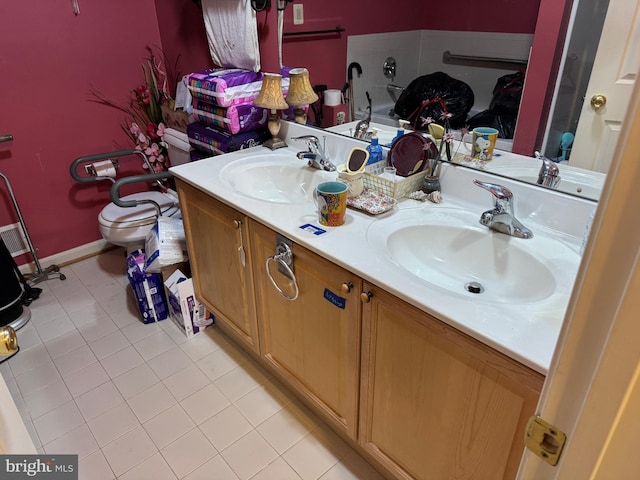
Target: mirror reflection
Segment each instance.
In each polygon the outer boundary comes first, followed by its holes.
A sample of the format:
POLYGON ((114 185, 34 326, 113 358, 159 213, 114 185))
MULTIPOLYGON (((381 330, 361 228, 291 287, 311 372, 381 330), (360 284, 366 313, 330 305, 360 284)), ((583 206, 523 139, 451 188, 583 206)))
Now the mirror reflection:
MULTIPOLYGON (((408 31, 349 36, 346 68, 349 80, 341 93, 346 100, 337 106, 342 116, 323 118, 322 125, 332 132, 368 140, 375 131, 380 143, 389 147, 398 134, 416 129, 431 131, 417 116, 398 115, 398 103, 409 85, 424 74, 443 72, 471 87, 474 96, 473 104, 466 113, 466 121, 491 111, 496 88, 502 80, 518 73, 532 56, 533 35, 525 34, 412 30, 408 31), (357 133, 365 120, 368 124, 367 134, 357 133), (344 121, 336 125, 341 117, 344 121)), ((604 181, 606 166, 595 167, 571 160, 573 144, 607 8, 609 2, 598 2, 597 8, 576 5, 572 13, 566 51, 560 65, 558 79, 552 87, 553 93, 547 121, 542 121, 535 149, 541 153, 536 157, 533 152, 525 157, 509 154, 518 135, 515 125, 521 120, 516 115, 506 129, 502 129, 495 148, 505 153, 478 167, 496 174, 542 185, 539 176, 545 164, 543 157, 558 164, 561 180, 549 188, 597 200, 604 181)), ((460 142, 453 147, 459 161, 466 153, 464 145, 460 142)), ((471 126, 496 126, 489 123, 492 118, 484 116, 484 121, 471 126)), ((455 140, 461 140, 460 130, 455 140)), ((468 166, 479 166, 467 161, 468 166)))

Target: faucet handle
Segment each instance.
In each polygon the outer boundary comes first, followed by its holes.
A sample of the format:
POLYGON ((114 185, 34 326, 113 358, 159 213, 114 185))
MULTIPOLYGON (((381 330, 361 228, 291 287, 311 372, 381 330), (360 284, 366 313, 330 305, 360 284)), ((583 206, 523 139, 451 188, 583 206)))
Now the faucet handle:
POLYGON ((292 136, 292 140, 302 140, 307 141, 311 143, 315 143, 318 144, 319 140, 316 136, 312 135, 301 135, 303 136, 293 137, 292 136))
POLYGON ((560 181, 559 168, 556 163, 540 154, 537 150, 534 154, 537 159, 542 161, 541 167, 538 174, 537 184, 549 187, 555 188, 560 181))
POLYGON ((487 190, 494 196, 495 200, 498 200, 507 202, 511 202, 513 198, 513 194, 510 189, 501 185, 487 182, 482 182, 478 180, 474 180, 473 183, 478 186, 487 190))

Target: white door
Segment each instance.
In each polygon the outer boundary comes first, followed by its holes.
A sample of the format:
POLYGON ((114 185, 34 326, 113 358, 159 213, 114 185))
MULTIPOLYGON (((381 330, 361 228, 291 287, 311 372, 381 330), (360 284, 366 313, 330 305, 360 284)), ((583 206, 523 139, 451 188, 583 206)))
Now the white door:
POLYGON ((589 238, 548 377, 542 392, 537 414, 567 434, 567 442, 557 465, 553 467, 525 449, 517 480, 637 480, 640 476, 640 354, 640 217, 640 198, 636 193, 640 178, 640 165, 638 153, 640 146, 640 81, 630 96, 628 111, 621 128, 618 145, 612 149, 613 158, 589 238))
POLYGON ((622 122, 640 66, 640 0, 610 0, 607 14, 582 109, 570 158, 570 165, 607 173, 610 165, 614 149, 618 139, 622 122), (598 101, 607 102, 597 109, 598 101))

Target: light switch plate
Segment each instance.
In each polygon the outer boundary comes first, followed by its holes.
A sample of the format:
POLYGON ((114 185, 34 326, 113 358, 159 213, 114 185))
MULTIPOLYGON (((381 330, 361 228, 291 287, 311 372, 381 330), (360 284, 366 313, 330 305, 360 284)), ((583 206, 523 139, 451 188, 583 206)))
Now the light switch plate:
POLYGON ((302 25, 304 22, 304 17, 303 4, 294 4, 293 7, 293 24, 296 25, 302 25))

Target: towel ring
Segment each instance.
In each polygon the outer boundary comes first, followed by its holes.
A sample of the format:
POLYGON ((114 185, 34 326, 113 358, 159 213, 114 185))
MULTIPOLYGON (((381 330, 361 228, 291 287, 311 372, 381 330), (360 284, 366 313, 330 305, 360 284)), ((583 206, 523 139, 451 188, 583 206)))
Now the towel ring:
POLYGON ((293 301, 297 299, 299 294, 299 289, 295 275, 290 266, 293 261, 293 254, 290 247, 281 241, 276 248, 276 254, 267 258, 265 262, 265 267, 268 278, 279 293, 286 299, 290 301, 293 301), (286 276, 293 281, 295 292, 293 296, 287 295, 281 287, 277 283, 271 274, 269 268, 269 264, 272 260, 278 263, 278 267, 283 269, 286 276))

